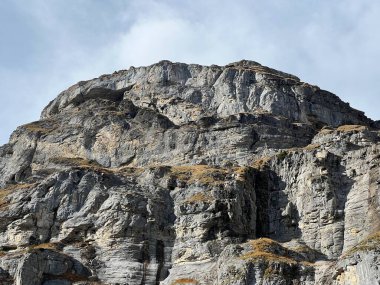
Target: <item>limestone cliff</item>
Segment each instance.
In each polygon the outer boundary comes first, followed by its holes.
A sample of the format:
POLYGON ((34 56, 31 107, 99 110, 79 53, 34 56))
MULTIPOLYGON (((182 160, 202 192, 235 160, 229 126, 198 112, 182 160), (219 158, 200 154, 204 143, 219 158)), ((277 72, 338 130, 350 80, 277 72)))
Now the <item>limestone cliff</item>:
POLYGON ((330 93, 301 81, 297 77, 246 60, 223 66, 201 66, 163 61, 147 67, 132 68, 78 83, 64 91, 43 110, 40 120, 20 127, 12 134, 9 143, 0 148, 0 284, 161 284, 165 285, 242 284, 378 284, 380 280, 380 196, 380 141, 379 122, 374 122, 330 93))

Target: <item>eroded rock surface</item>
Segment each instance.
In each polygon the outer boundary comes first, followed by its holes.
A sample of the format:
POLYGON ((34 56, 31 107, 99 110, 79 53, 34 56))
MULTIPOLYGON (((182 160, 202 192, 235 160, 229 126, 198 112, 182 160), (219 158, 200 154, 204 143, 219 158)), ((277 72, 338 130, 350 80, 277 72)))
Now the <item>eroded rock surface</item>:
POLYGON ((19 285, 24 284, 31 284, 29 285, 38 284, 69 284, 73 281, 79 281, 88 280, 88 278, 91 274, 91 271, 85 267, 76 260, 63 254, 47 249, 40 248, 32 251, 24 256, 18 265, 15 284, 19 285))
POLYGON ((163 61, 155 65, 121 71, 77 84, 64 91, 44 109, 40 121, 21 126, 13 133, 8 144, 0 147, 0 284, 224 284, 375 284, 379 283, 378 255, 380 164, 380 135, 377 124, 330 93, 300 81, 297 77, 262 66, 255 62, 243 61, 223 66, 201 66, 163 61))

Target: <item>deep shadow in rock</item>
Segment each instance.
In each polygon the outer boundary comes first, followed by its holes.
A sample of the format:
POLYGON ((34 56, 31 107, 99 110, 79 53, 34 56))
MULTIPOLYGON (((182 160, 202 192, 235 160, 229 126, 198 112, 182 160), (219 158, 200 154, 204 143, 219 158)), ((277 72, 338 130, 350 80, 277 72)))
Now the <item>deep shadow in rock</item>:
POLYGON ((292 239, 301 237, 301 231, 298 226, 298 223, 300 219, 297 208, 288 200, 287 194, 283 191, 286 187, 286 183, 277 175, 277 173, 269 169, 261 171, 256 171, 255 179, 256 187, 257 211, 257 237, 266 237, 274 239, 281 242, 286 242, 292 239), (283 209, 282 213, 280 213, 279 209, 283 209))

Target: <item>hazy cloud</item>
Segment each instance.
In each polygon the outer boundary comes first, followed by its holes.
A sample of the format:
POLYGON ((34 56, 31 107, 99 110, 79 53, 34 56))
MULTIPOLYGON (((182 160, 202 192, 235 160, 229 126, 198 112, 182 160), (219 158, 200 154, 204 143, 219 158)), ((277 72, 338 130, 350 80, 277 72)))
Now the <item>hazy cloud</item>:
POLYGON ((62 90, 77 82, 131 66, 148 65, 163 59, 192 63, 222 65, 245 58, 297 75, 303 80, 333 92, 374 119, 380 119, 376 83, 380 75, 378 64, 380 60, 380 35, 377 31, 380 21, 380 2, 369 0, 332 0, 328 1, 312 0, 271 0, 253 1, 195 0, 189 1, 168 0, 164 1, 144 0, 129 1, 111 0, 2 0, 0 4, 0 34, 2 43, 0 47, 0 98, 1 114, 0 144, 5 143, 10 133, 18 125, 38 119, 41 109, 62 90))

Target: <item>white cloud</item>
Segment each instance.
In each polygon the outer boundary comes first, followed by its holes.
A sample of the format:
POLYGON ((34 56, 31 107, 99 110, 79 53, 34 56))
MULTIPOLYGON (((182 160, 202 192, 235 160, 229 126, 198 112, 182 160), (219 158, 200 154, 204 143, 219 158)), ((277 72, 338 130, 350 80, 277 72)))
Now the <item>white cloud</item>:
POLYGON ((380 60, 380 35, 377 31, 380 20, 380 3, 372 0, 343 0, 322 1, 312 0, 254 1, 242 0, 232 1, 218 0, 200 1, 153 0, 125 1, 56 0, 48 1, 4 0, 0 4, 0 27, 3 12, 15 19, 8 30, 0 30, 4 39, 12 39, 12 45, 0 47, 0 57, 12 65, 0 65, 0 103, 3 107, 0 117, 2 124, 0 131, 0 144, 5 142, 11 130, 22 123, 37 119, 43 106, 70 84, 131 66, 148 65, 163 59, 193 63, 222 65, 245 58, 294 74, 309 82, 336 93, 345 101, 350 101, 352 106, 366 111, 368 116, 380 119, 379 109, 375 103, 378 97, 376 83, 380 75, 377 64, 380 60), (23 39, 23 46, 13 39, 15 34, 23 39))

